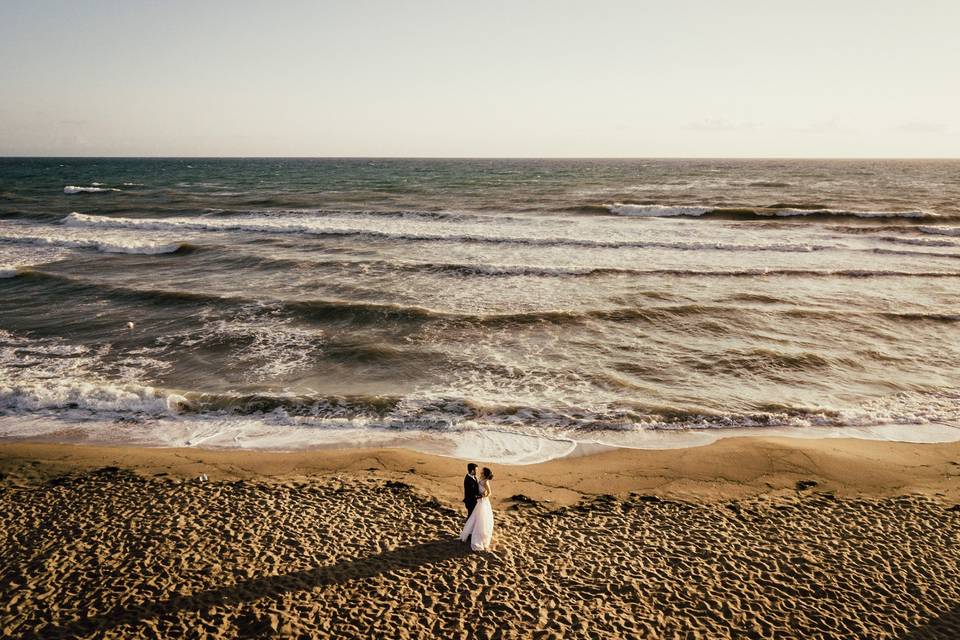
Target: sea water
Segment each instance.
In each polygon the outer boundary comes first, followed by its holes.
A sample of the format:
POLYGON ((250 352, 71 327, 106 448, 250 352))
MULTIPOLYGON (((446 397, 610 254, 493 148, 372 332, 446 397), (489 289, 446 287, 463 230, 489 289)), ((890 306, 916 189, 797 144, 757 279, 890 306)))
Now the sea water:
POLYGON ((0 438, 38 437, 68 441, 293 449, 316 446, 400 446, 512 464, 564 456, 582 442, 632 447, 692 446, 730 435, 846 436, 928 441, 960 439, 960 161, 219 159, 28 159, 0 158, 0 438))

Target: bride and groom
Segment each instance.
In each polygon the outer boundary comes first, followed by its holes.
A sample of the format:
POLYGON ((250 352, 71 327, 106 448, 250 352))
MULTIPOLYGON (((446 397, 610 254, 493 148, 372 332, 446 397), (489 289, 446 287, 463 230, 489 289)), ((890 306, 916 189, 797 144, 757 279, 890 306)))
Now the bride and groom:
POLYGON ((490 502, 493 474, 489 468, 483 467, 480 479, 477 475, 477 464, 470 462, 467 466, 468 472, 464 479, 464 503, 467 509, 468 518, 460 536, 462 542, 470 542, 472 551, 490 550, 494 527, 492 506, 490 502))

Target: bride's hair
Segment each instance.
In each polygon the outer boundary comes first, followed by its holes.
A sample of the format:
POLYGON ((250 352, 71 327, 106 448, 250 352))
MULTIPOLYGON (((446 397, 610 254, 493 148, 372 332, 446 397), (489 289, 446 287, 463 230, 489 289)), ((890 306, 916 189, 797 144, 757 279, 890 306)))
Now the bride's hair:
POLYGON ((488 467, 484 467, 482 471, 482 475, 484 479, 491 480, 494 478, 492 471, 488 467))

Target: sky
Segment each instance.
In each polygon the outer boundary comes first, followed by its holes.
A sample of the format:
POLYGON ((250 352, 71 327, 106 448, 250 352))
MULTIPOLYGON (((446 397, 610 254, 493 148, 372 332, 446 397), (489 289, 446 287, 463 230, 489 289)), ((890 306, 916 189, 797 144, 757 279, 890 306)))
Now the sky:
POLYGON ((591 0, 486 0, 212 1, 0 0, 0 155, 115 156, 672 157, 960 157, 960 3, 955 0, 760 0, 591 0))

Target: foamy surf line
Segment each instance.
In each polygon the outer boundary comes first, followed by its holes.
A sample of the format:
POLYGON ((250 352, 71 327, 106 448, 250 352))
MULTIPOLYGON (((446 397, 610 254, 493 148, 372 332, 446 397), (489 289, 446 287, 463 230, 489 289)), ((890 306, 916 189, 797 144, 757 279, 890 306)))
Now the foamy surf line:
POLYGON ((703 446, 731 437, 784 437, 806 439, 846 438, 924 444, 960 441, 960 425, 938 424, 881 424, 868 426, 784 428, 780 427, 672 430, 647 430, 628 432, 598 432, 583 436, 558 434, 553 436, 481 427, 451 431, 420 429, 393 430, 381 427, 357 426, 347 421, 319 426, 293 426, 276 422, 267 417, 182 418, 129 423, 110 420, 65 420, 61 417, 0 415, 0 440, 53 442, 71 444, 173 448, 236 449, 256 451, 294 451, 331 448, 398 448, 424 453, 505 465, 537 464, 570 456, 580 448, 603 447, 648 450, 676 449, 703 446))
MULTIPOLYGON (((752 416, 692 416, 681 424, 656 420, 603 426, 595 421, 581 429, 551 411, 542 412, 542 422, 517 422, 513 413, 498 423, 488 414, 457 420, 464 412, 458 407, 435 414, 404 411, 402 404, 382 415, 337 415, 343 406, 336 402, 324 416, 318 405, 308 412, 295 412, 298 397, 277 396, 278 407, 269 411, 239 412, 238 398, 226 397, 208 411, 202 406, 212 403, 207 394, 193 394, 134 384, 66 380, 39 385, 26 383, 0 386, 0 439, 37 440, 70 443, 164 447, 232 448, 255 450, 290 451, 318 448, 401 448, 459 458, 467 458, 512 465, 533 464, 571 455, 577 448, 587 445, 639 449, 683 448, 706 445, 728 437, 850 438, 918 443, 960 441, 960 426, 954 396, 892 398, 864 408, 859 414, 829 416, 825 414, 752 416)), ((77 355, 68 345, 58 345, 64 356, 77 355)))
POLYGON ((68 185, 63 188, 63 193, 69 195, 88 193, 119 192, 121 189, 98 186, 82 186, 68 185))
POLYGON ((528 245, 533 246, 564 246, 605 249, 655 249, 736 251, 808 252, 836 248, 829 245, 786 243, 764 244, 744 244, 717 242, 675 242, 634 240, 612 241, 571 237, 499 236, 454 231, 450 233, 433 233, 398 230, 388 231, 370 228, 325 226, 300 219, 286 219, 275 217, 256 217, 225 219, 180 218, 142 219, 85 215, 75 212, 63 219, 64 226, 75 227, 153 230, 164 231, 182 230, 204 232, 248 232, 274 234, 293 234, 335 237, 357 237, 375 240, 404 240, 409 241, 528 245))
POLYGON ((0 244, 23 244, 44 247, 72 249, 92 249, 105 253, 115 253, 153 255, 177 252, 187 243, 179 241, 153 240, 145 240, 132 233, 115 232, 111 233, 89 229, 67 229, 57 226, 30 225, 19 223, 0 223, 0 244))
POLYGON ((302 426, 278 425, 268 418, 249 417, 208 419, 198 418, 167 419, 131 424, 107 420, 70 421, 51 416, 9 416, 0 416, 0 440, 37 441, 91 445, 253 450, 268 451, 292 451, 327 448, 399 448, 449 457, 469 458, 509 465, 534 464, 567 456, 579 446, 574 440, 483 428, 454 432, 411 429, 400 430, 354 425, 347 421, 319 426, 302 426))

